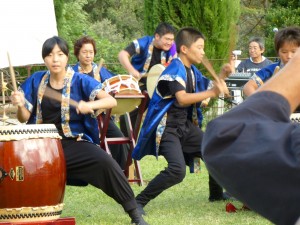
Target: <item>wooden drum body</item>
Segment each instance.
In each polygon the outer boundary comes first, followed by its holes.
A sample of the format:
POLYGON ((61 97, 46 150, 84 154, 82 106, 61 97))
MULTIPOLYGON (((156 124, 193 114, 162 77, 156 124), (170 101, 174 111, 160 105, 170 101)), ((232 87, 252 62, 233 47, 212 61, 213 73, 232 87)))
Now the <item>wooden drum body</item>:
POLYGON ((141 103, 141 99, 143 96, 141 93, 138 82, 133 76, 129 75, 117 75, 108 79, 103 82, 103 90, 109 93, 114 93, 117 101, 117 106, 113 108, 111 114, 115 114, 120 115, 133 111, 141 103))
POLYGON ((46 124, 40 125, 0 126, 0 221, 18 222, 39 221, 58 219, 62 211, 66 180, 66 169, 64 156, 59 134, 54 125, 46 124))

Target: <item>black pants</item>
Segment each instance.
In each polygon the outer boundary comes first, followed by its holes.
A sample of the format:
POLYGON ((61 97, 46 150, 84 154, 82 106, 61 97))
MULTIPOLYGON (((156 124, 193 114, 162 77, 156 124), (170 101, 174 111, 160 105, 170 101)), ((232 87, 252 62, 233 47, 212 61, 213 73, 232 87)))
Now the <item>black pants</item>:
POLYGON ((127 212, 137 207, 133 192, 123 172, 114 159, 98 146, 92 143, 85 141, 66 140, 62 140, 63 148, 66 162, 67 172, 67 179, 76 180, 80 180, 101 189, 104 193, 111 197, 117 202, 122 205, 125 211, 127 212))
POLYGON ((185 155, 201 156, 201 144, 203 133, 200 128, 188 122, 188 127, 182 137, 181 132, 176 128, 170 128, 166 127, 161 140, 160 145, 160 155, 164 156, 168 163, 167 168, 159 173, 136 198, 137 202, 138 203, 144 206, 151 200, 156 197, 165 190, 181 182, 184 178, 186 174, 186 164, 185 155))

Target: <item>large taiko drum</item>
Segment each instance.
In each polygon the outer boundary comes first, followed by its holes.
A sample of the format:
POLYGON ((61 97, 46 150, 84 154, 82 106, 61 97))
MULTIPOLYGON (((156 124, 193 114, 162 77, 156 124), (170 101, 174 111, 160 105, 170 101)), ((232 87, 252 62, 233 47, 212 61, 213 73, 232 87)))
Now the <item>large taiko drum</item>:
POLYGON ((19 222, 42 221, 57 219, 59 218, 63 208, 63 202, 66 180, 66 169, 64 156, 59 135, 55 126, 51 124, 43 124, 41 125, 0 126, 0 222, 19 222))
POLYGON ((140 90, 138 82, 133 76, 129 75, 117 75, 108 79, 103 82, 103 90, 109 93, 114 93, 116 97, 117 101, 117 106, 112 109, 112 114, 115 114, 120 115, 133 110, 139 105, 140 105, 142 97, 141 90, 140 90))

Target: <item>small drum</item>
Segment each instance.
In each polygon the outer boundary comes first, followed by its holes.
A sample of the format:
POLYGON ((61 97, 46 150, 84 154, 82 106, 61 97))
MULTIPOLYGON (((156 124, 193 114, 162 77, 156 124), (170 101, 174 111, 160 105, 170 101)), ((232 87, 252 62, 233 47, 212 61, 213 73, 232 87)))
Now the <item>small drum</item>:
POLYGON ((59 218, 63 208, 63 202, 66 180, 66 169, 64 155, 59 135, 55 126, 51 124, 41 124, 38 125, 0 126, 0 222, 20 222, 43 221, 57 219, 59 218))
POLYGON ((114 93, 117 101, 117 106, 113 108, 112 109, 112 114, 121 115, 134 110, 141 103, 141 99, 143 96, 139 87, 138 82, 133 76, 129 75, 117 75, 108 79, 103 82, 103 90, 109 93, 114 93))

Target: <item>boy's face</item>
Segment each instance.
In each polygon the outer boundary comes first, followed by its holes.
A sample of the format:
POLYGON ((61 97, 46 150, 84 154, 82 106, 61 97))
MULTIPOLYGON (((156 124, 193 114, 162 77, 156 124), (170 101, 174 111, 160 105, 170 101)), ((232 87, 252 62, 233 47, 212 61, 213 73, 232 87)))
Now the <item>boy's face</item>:
POLYGON ((166 51, 170 50, 171 47, 174 42, 174 34, 170 33, 168 33, 162 36, 158 35, 160 34, 155 34, 155 40, 154 45, 155 47, 164 51, 166 51))
POLYGON ((284 65, 287 64, 288 61, 292 58, 299 47, 300 46, 295 45, 294 43, 288 42, 284 42, 284 44, 279 48, 278 55, 279 56, 281 61, 284 65))
POLYGON ((200 38, 195 42, 188 48, 187 47, 186 56, 188 60, 189 60, 191 64, 197 64, 201 63, 204 55, 205 55, 204 48, 204 39, 200 38))

